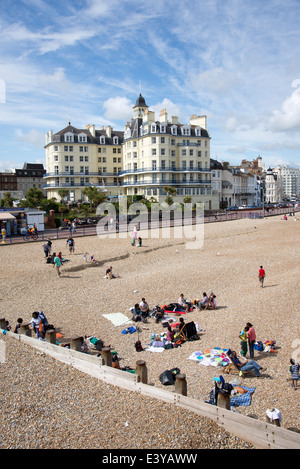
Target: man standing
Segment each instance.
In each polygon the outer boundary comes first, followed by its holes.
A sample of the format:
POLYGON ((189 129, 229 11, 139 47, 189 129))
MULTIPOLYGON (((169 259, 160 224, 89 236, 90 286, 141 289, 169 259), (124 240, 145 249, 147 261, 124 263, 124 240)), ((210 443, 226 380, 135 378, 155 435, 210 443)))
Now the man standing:
POLYGON ((75 244, 73 239, 70 235, 67 241, 67 243, 66 243, 69 248, 69 252, 72 253, 74 253, 74 246, 75 244))
POLYGON ((263 266, 260 266, 258 277, 259 279, 260 284, 261 282, 261 287, 265 286, 264 285, 264 281, 265 275, 266 277, 265 270, 264 271, 263 266))

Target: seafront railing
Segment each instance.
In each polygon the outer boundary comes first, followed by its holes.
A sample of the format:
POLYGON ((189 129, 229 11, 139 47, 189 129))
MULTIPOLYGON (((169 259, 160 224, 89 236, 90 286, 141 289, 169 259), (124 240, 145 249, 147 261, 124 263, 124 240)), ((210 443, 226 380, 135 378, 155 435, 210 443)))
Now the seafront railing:
MULTIPOLYGON (((166 228, 170 227, 195 225, 199 223, 217 223, 227 221, 231 221, 243 219, 261 219, 274 216, 283 215, 290 216, 291 208, 280 208, 269 211, 256 210, 236 211, 215 214, 202 217, 194 216, 185 216, 182 219, 176 218, 168 220, 161 219, 153 220, 146 220, 138 222, 138 226, 139 230, 153 230, 161 228, 166 228)), ((52 239, 59 239, 68 238, 70 234, 74 237, 92 236, 106 234, 109 230, 109 226, 100 229, 94 224, 81 225, 77 224, 75 232, 66 228, 46 229, 38 233, 38 239, 34 240, 29 237, 28 241, 24 240, 24 235, 6 235, 5 239, 5 243, 1 243, 1 235, 0 238, 0 245, 14 244, 26 242, 43 241, 50 237, 52 239)), ((116 232, 123 233, 128 231, 129 223, 125 223, 117 224, 116 232)), ((292 212, 299 213, 300 207, 296 207, 292 212)), ((133 222, 130 223, 132 227, 133 222)))

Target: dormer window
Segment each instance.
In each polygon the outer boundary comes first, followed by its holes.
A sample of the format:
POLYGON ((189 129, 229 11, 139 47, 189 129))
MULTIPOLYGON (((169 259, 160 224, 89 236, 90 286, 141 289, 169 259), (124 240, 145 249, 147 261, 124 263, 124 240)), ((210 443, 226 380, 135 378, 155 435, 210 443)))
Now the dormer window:
POLYGON ((190 127, 188 126, 182 126, 181 129, 181 134, 184 135, 189 136, 190 134, 190 127))
POLYGON ((83 133, 82 133, 78 135, 78 142, 82 143, 86 143, 87 141, 87 135, 83 133))
POLYGON ((199 127, 198 126, 195 130, 195 135, 199 137, 201 136, 201 128, 199 127))
POLYGON ((165 133, 166 131, 166 125, 167 124, 164 123, 160 124, 160 131, 161 133, 165 133))
POLYGON ((64 141, 67 142, 74 142, 74 134, 71 132, 66 132, 68 133, 64 134, 64 141))
POLYGON ((113 139, 113 143, 114 145, 118 145, 119 143, 119 138, 116 136, 114 136, 113 139))
POLYGON ((100 136, 100 144, 105 144, 105 136, 100 136))
POLYGON ((156 131, 156 124, 151 124, 151 133, 155 133, 156 131))
POLYGON ((174 125, 172 126, 171 127, 171 134, 173 135, 177 135, 177 127, 178 126, 174 125))

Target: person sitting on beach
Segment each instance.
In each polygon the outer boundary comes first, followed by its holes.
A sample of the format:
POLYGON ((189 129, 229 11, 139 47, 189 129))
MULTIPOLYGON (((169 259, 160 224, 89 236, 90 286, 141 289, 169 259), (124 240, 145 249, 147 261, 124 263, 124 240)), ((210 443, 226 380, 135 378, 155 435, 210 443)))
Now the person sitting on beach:
POLYGON ((266 368, 261 367, 260 365, 253 360, 246 360, 246 362, 245 363, 241 363, 235 351, 231 351, 230 355, 229 355, 234 364, 241 370, 239 371, 248 371, 253 370, 257 378, 261 376, 260 372, 262 371, 266 371, 266 368))
POLYGON ((14 333, 18 333, 18 329, 19 329, 23 322, 23 319, 22 318, 18 318, 17 321, 17 323, 15 327, 14 333))
POLYGON ((136 322, 141 321, 141 312, 139 304, 137 304, 139 303, 135 304, 134 308, 132 308, 132 314, 133 312, 132 320, 136 322))
POLYGON ((174 332, 171 327, 170 324, 167 329, 167 332, 166 337, 167 341, 172 342, 174 341, 174 332))
POLYGON ((138 241, 137 247, 141 247, 142 245, 142 238, 140 237, 139 236, 138 241))
POLYGON ((118 278, 117 277, 116 275, 112 273, 112 267, 111 265, 108 269, 107 267, 106 274, 106 278, 110 279, 114 278, 118 278))
POLYGON ((178 298, 178 303, 183 307, 184 307, 186 311, 190 310, 191 306, 192 308, 192 303, 187 301, 184 297, 184 296, 181 292, 179 299, 178 298))
POLYGON ((209 300, 206 292, 203 292, 203 296, 202 300, 200 300, 198 305, 199 309, 204 309, 208 303, 209 300))
POLYGON ((139 306, 141 311, 142 316, 144 319, 148 317, 150 313, 149 305, 148 304, 145 299, 146 298, 142 298, 142 300, 139 306))

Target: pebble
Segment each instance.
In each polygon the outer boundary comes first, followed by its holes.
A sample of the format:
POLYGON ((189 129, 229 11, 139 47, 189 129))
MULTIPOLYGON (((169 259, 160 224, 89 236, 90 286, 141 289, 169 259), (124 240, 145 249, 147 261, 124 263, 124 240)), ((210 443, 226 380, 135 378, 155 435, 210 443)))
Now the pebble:
MULTIPOLYGON (((76 335, 95 335, 116 350, 122 358, 120 365, 134 368, 136 361, 142 358, 146 361, 149 381, 157 387, 163 387, 158 376, 167 369, 178 367, 187 377, 188 396, 205 402, 214 386, 213 378, 223 370, 204 366, 187 359, 196 350, 205 350, 216 346, 240 350, 238 333, 248 320, 254 324, 258 340, 276 340, 278 354, 255 353, 255 359, 268 370, 260 379, 250 375, 241 384, 255 388, 250 407, 237 407, 236 412, 265 422, 266 409, 276 404, 283 416, 282 427, 299 431, 299 391, 295 392, 287 381, 289 360, 293 351, 291 345, 297 338, 298 328, 294 327, 297 308, 295 293, 298 289, 299 267, 299 252, 294 250, 295 239, 298 234, 298 224, 283 225, 277 216, 253 229, 252 220, 242 220, 206 225, 204 248, 200 250, 185 250, 180 239, 171 239, 167 246, 164 239, 144 239, 145 251, 140 249, 135 256, 123 257, 130 249, 130 239, 100 239, 96 237, 76 238, 76 253, 70 256, 65 249, 65 240, 53 240, 53 248, 71 260, 63 266, 61 279, 56 276, 55 270, 44 261, 41 242, 1 247, 2 264, 1 301, 2 314, 14 328, 18 316, 29 322, 33 310, 43 310, 49 320, 66 338, 76 335), (176 301, 182 292, 188 299, 201 298, 202 292, 213 290, 217 296, 217 311, 191 312, 186 319, 197 322, 202 330, 199 341, 186 342, 180 348, 157 353, 135 351, 136 334, 121 335, 122 327, 115 327, 101 315, 121 311, 131 320, 130 308, 139 300, 137 293, 146 298, 150 306, 176 301), (83 265, 83 252, 93 251, 102 264, 73 271, 69 268, 83 265), (262 264, 267 268, 266 289, 258 288, 257 269, 262 264), (111 265, 120 278, 109 281, 103 278, 106 266, 111 265), (174 251, 181 244, 180 260, 174 251)), ((2 336, 6 350, 6 361, 0 365, 1 379, 0 448, 5 449, 27 448, 178 449, 226 448, 251 449, 251 445, 226 432, 212 421, 166 403, 117 388, 90 377, 6 336, 2 336)), ((143 346, 151 340, 152 333, 162 333, 162 326, 150 318, 148 328, 138 334, 143 346)), ((226 381, 234 377, 225 375, 226 381)))

